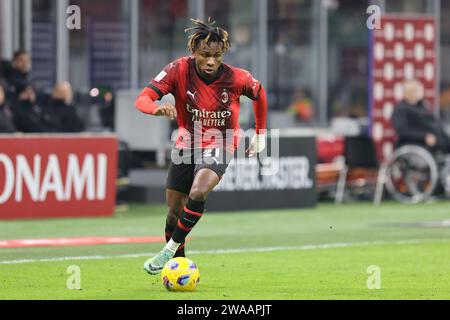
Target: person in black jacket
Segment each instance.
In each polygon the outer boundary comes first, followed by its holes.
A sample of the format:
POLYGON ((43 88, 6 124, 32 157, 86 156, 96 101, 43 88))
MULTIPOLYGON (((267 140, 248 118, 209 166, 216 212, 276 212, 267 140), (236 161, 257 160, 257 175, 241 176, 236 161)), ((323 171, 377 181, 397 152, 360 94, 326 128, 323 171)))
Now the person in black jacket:
POLYGON ((85 125, 77 113, 77 111, 73 103, 73 91, 69 82, 61 82, 56 84, 52 93, 52 99, 49 105, 44 108, 44 113, 46 118, 51 119, 53 124, 52 131, 62 133, 75 133, 85 131, 85 125))
POLYGON ((31 65, 31 59, 29 53, 23 50, 16 51, 10 64, 5 61, 2 62, 2 72, 4 77, 13 93, 17 95, 18 93, 23 91, 27 87, 31 85, 30 75, 31 65))
POLYGON ((5 83, 0 79, 0 133, 14 133, 16 130, 13 119, 13 116, 12 112, 9 107, 6 100, 6 94, 7 92, 6 87, 7 87, 5 83))
POLYGON ((47 119, 44 116, 42 109, 36 103, 36 94, 32 86, 27 86, 19 91, 14 99, 12 111, 13 111, 14 121, 16 127, 18 131, 26 133, 38 133, 51 132, 51 125, 47 119))
POLYGON ((413 144, 422 146, 432 151, 437 151, 450 152, 450 139, 445 132, 441 123, 426 106, 424 100, 424 87, 419 81, 407 81, 404 85, 404 100, 397 105, 391 119, 393 127, 398 135, 397 147, 407 144, 413 144))

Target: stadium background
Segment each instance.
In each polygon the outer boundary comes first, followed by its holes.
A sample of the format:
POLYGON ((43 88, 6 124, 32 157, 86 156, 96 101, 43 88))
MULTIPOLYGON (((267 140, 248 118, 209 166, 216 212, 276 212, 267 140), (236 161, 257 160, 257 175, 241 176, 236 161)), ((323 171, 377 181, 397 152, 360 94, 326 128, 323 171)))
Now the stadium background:
MULTIPOLYGON (((257 192, 249 196, 238 191, 231 196, 237 206, 229 208, 230 198, 215 196, 209 209, 213 212, 195 232, 188 247, 204 275, 202 286, 189 299, 301 299, 305 298, 448 299, 448 272, 444 271, 448 262, 448 204, 445 200, 410 206, 389 202, 377 207, 365 201, 372 198, 373 189, 355 190, 349 202, 340 206, 320 202, 316 191, 336 191, 340 172, 314 164, 328 163, 343 152, 345 137, 370 132, 373 118, 369 107, 370 83, 370 30, 366 27, 367 9, 372 4, 379 5, 383 12, 398 15, 425 15, 435 20, 439 38, 436 42, 436 90, 434 111, 444 120, 450 119, 450 64, 446 58, 450 52, 450 2, 435 0, 388 0, 384 1, 316 0, 92 0, 0 0, 0 59, 11 59, 15 51, 22 48, 31 54, 33 86, 49 94, 56 82, 67 80, 75 90, 75 106, 87 125, 88 132, 76 137, 90 139, 118 137, 123 142, 118 159, 130 165, 119 181, 115 213, 109 218, 54 219, 0 222, 0 263, 1 299, 182 299, 186 296, 167 296, 157 279, 148 280, 138 269, 146 253, 155 252, 160 245, 164 220, 164 186, 171 127, 168 122, 153 121, 137 113, 132 103, 137 92, 169 62, 186 53, 186 28, 191 17, 212 17, 231 34, 233 47, 225 58, 226 62, 249 70, 267 87, 269 108, 269 127, 284 129, 286 157, 298 156, 295 151, 307 152, 310 168, 308 176, 317 181, 307 191, 257 192), (375 292, 366 288, 367 267, 375 263, 385 270, 382 290, 375 292), (68 290, 65 271, 70 264, 81 265, 84 292, 68 290), (70 4, 81 7, 81 30, 66 29, 67 8, 70 4), (261 267, 267 259, 285 260, 285 277, 261 267), (253 271, 242 275, 242 264, 253 271), (270 202, 272 210, 255 210, 269 207, 263 199, 270 202), (292 144, 302 147, 293 152, 292 144), (238 214, 224 213, 231 208, 238 214), (39 273, 41 277, 22 276, 39 273), (248 203, 260 206, 246 208, 248 203)), ((70 212, 69 216, 112 215, 84 200, 85 207, 51 207, 53 217, 70 212)), ((372 172, 353 172, 353 186, 365 187, 374 179, 372 172)), ((28 203, 26 207, 15 206, 16 217, 34 217, 23 213, 44 208, 28 203)), ((252 108, 242 108, 242 127, 252 127, 252 108)), ((67 152, 92 152, 80 149, 66 144, 67 152)), ((27 137, 10 135, 10 145, 27 137)), ((66 141, 67 136, 53 134, 50 138, 66 141)))
MULTIPOLYGON (((313 101, 314 112, 309 124, 327 126, 333 118, 340 116, 367 117, 368 38, 369 30, 365 27, 368 14, 364 14, 370 4, 378 4, 388 13, 428 14, 436 17, 441 29, 440 43, 443 57, 450 51, 449 28, 450 5, 445 1, 428 1, 424 0, 358 1, 335 0, 319 1, 306 0, 252 1, 204 1, 200 0, 154 1, 103 0, 91 1, 61 1, 41 0, 21 1, 1 0, 0 5, 1 14, 0 49, 2 58, 11 58, 14 51, 22 47, 32 53, 34 82, 41 88, 50 89, 57 80, 69 80, 78 93, 87 94, 95 87, 111 87, 115 90, 132 88, 137 89, 146 85, 150 78, 159 73, 162 65, 186 53, 186 38, 183 31, 189 23, 191 17, 212 17, 232 34, 234 47, 227 57, 229 63, 250 70, 268 87, 270 110, 285 110, 295 99, 295 92, 303 88, 313 101), (71 31, 64 27, 67 17, 66 10, 69 4, 78 5, 82 11, 82 29, 71 31), (115 55, 106 54, 111 48, 115 55)), ((441 69, 440 88, 447 88, 450 84, 449 63, 443 58, 441 69)))

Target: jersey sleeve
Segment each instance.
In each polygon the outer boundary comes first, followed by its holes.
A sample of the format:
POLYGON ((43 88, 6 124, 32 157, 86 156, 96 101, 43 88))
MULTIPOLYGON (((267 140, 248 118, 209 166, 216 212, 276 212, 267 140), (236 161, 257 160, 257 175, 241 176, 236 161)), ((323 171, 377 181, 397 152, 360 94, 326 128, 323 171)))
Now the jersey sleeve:
POLYGON ((157 93, 160 99, 167 94, 174 93, 177 75, 178 66, 178 62, 172 62, 163 69, 154 79, 150 81, 148 87, 157 93))
POLYGON ((262 86, 260 82, 254 78, 252 74, 249 72, 245 70, 240 70, 243 72, 241 75, 243 83, 242 92, 242 94, 252 100, 258 100, 261 90, 262 86))

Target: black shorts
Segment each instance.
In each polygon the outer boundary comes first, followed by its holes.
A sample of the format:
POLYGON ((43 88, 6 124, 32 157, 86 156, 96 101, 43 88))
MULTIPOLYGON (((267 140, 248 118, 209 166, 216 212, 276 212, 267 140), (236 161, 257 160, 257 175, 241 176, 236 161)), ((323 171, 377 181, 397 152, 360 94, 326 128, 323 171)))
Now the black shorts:
POLYGON ((187 155, 181 150, 174 149, 172 152, 172 161, 168 171, 167 184, 167 189, 177 191, 188 195, 189 194, 196 175, 201 169, 209 169, 216 173, 221 180, 225 173, 230 161, 233 157, 230 153, 226 152, 222 149, 205 149, 192 151, 187 155))

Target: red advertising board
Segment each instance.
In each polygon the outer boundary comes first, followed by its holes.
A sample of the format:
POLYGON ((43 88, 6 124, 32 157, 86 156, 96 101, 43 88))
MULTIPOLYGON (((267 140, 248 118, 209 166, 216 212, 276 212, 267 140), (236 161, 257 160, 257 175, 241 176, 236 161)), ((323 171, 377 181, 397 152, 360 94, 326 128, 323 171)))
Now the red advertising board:
POLYGON ((105 137, 87 136, 0 136, 0 219, 48 218, 65 217, 110 216, 114 213, 115 203, 118 143, 116 138, 112 136, 105 137))
POLYGON ((369 99, 372 128, 371 133, 376 145, 378 154, 380 159, 389 158, 393 151, 396 139, 396 134, 391 125, 391 117, 395 107, 403 98, 403 83, 407 80, 417 80, 423 83, 425 100, 430 109, 436 108, 437 78, 436 63, 437 65, 436 45, 437 35, 435 19, 429 16, 387 15, 382 17, 380 29, 371 31, 370 52, 370 74, 369 99))

